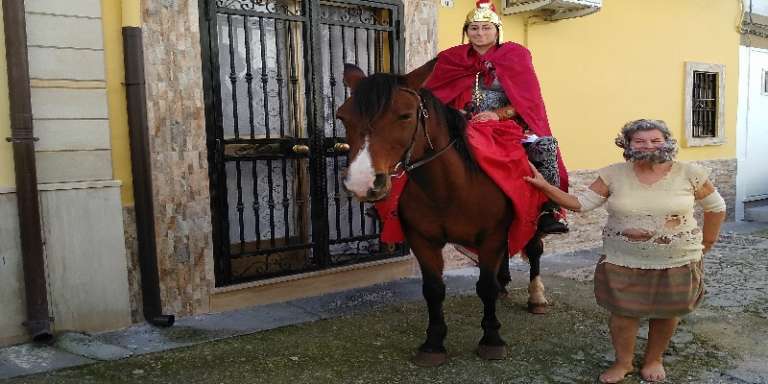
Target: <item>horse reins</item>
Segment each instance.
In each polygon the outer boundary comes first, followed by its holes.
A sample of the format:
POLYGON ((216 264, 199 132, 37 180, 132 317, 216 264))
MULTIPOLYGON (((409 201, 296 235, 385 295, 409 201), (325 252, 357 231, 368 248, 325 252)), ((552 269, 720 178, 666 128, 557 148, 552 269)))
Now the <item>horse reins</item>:
POLYGON ((417 133, 421 127, 430 149, 434 152, 434 147, 428 132, 426 121, 429 117, 428 111, 424 104, 423 99, 418 92, 410 88, 400 87, 400 89, 417 97, 419 104, 417 110, 417 122, 409 145, 401 158, 402 160, 397 163, 390 175, 401 175, 404 173, 408 173, 434 160, 453 146, 456 141, 454 137, 445 147, 420 160, 411 163, 411 157, 415 145, 417 133), (399 168, 402 168, 402 171, 398 173, 399 168))

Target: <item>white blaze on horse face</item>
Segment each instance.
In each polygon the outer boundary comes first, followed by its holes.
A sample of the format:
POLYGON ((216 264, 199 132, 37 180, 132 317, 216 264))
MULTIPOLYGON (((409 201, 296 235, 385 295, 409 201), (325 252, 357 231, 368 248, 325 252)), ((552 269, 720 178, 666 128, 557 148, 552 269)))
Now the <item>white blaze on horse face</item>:
POLYGON ((344 183, 347 189, 359 197, 365 197, 370 189, 374 187, 375 174, 369 149, 369 138, 366 136, 364 145, 354 158, 348 169, 348 173, 344 183))

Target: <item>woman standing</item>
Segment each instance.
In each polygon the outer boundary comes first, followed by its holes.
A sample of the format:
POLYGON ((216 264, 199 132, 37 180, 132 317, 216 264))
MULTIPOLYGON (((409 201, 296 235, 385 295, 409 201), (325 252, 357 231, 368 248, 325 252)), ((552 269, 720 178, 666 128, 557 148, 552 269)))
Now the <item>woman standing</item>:
POLYGON ((603 255, 596 268, 594 283, 597 302, 611 313, 609 327, 616 360, 599 378, 602 383, 617 383, 634 370, 633 361, 636 336, 641 318, 649 318, 649 336, 640 374, 645 381, 660 381, 666 378, 662 358, 681 316, 691 312, 699 303, 704 293, 702 255, 709 251, 718 238, 721 224, 725 217, 725 202, 709 180, 709 171, 701 166, 674 161, 677 145, 664 121, 643 119, 626 123, 615 142, 624 152, 625 162, 599 169, 597 178, 585 193, 575 196, 553 187, 534 170, 534 176, 525 179, 563 207, 576 212, 586 212, 605 204, 609 216, 603 232, 603 255), (704 208, 703 228, 699 229, 693 215, 695 203, 704 208))

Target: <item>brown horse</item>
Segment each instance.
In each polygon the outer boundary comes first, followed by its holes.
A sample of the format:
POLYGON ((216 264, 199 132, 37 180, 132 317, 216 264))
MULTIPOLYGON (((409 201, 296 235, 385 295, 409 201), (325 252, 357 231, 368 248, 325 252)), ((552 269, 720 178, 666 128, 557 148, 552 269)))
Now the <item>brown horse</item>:
MULTIPOLYGON (((514 217, 514 207, 501 189, 479 168, 472 155, 465 137, 466 120, 460 112, 445 106, 427 90, 420 88, 434 65, 435 60, 404 76, 381 73, 366 77, 362 70, 352 65, 345 65, 344 81, 352 90, 352 95, 338 110, 336 115, 344 124, 350 150, 349 167, 343 184, 361 201, 375 201, 386 197, 391 187, 390 175, 405 171, 410 178, 400 198, 398 213, 408 242, 420 265, 423 281, 423 294, 428 306, 429 319, 426 340, 419 348, 414 361, 419 366, 437 366, 446 360, 444 341, 447 332, 442 305, 445 295, 442 249, 449 242, 478 250, 480 274, 475 290, 485 306, 481 324, 484 334, 479 342, 478 353, 484 359, 503 359, 506 355, 505 343, 499 335, 500 324, 496 315, 496 302, 505 285, 510 281, 507 250, 507 231, 514 217)), ((539 275, 539 260, 543 250, 541 240, 537 234, 524 249, 531 263, 531 278, 529 306, 546 303, 539 275)))

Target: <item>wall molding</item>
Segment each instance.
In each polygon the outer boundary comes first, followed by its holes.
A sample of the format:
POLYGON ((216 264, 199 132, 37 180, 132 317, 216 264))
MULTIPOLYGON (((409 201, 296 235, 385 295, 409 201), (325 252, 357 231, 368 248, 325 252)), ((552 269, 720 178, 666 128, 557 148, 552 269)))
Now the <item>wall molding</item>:
MULTIPOLYGON (((115 188, 119 188, 122 184, 122 181, 118 180, 101 180, 99 181, 66 182, 56 183, 38 183, 38 191, 70 190, 79 189, 115 188)), ((16 193, 16 186, 0 186, 0 194, 16 193)))

